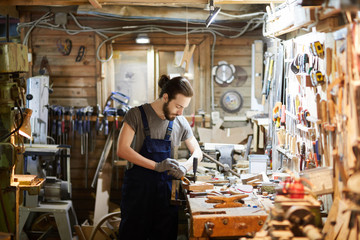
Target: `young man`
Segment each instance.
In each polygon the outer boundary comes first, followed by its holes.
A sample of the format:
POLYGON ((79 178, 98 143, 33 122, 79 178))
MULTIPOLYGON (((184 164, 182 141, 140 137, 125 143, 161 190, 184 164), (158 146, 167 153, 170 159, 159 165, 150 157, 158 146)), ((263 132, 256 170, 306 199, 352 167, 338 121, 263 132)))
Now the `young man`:
POLYGON ((177 229, 178 221, 177 206, 170 206, 171 188, 171 182, 172 178, 179 179, 192 168, 194 156, 201 162, 202 153, 198 144, 186 119, 182 116, 184 108, 188 106, 193 95, 193 90, 188 80, 182 77, 176 77, 171 80, 163 74, 158 83, 161 90, 159 98, 150 104, 146 104, 129 110, 124 119, 124 123, 119 135, 117 153, 119 157, 127 160, 131 163, 125 174, 122 190, 121 215, 121 222, 119 230, 119 236, 121 240, 149 239, 154 240, 172 240, 177 238, 177 229), (179 145, 183 140, 192 155, 184 164, 179 164, 173 157, 173 148, 179 145))

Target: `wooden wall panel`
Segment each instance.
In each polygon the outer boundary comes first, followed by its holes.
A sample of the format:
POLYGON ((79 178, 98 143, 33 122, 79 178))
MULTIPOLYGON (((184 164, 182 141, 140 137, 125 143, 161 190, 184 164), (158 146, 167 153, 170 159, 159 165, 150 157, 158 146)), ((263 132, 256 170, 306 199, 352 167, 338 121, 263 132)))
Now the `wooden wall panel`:
POLYGON ((255 40, 263 38, 259 33, 259 37, 255 36, 245 36, 235 39, 218 38, 216 41, 216 44, 214 56, 214 66, 217 66, 219 61, 225 61, 229 64, 241 67, 245 71, 247 76, 246 81, 240 81, 235 78, 232 83, 227 86, 223 86, 218 84, 214 81, 214 101, 216 106, 215 110, 220 111, 221 117, 228 116, 245 116, 246 111, 250 110, 251 106, 251 58, 252 60, 251 51, 251 46, 254 41, 255 40), (240 93, 242 97, 243 101, 243 105, 239 112, 235 113, 230 113, 226 112, 222 109, 220 104, 221 96, 225 93, 230 90, 234 90, 240 93))
MULTIPOLYGON (((32 68, 34 75, 39 74, 42 59, 46 56, 50 69, 50 80, 53 84, 53 92, 50 96, 49 102, 53 105, 84 107, 90 105, 96 105, 96 65, 100 63, 95 58, 95 33, 82 33, 74 35, 68 35, 66 32, 47 29, 36 28, 32 31, 31 38, 31 47, 33 55, 33 63, 32 68), (72 47, 70 54, 65 56, 59 51, 57 45, 59 40, 63 42, 67 39, 71 39, 72 47), (85 46, 85 54, 81 61, 75 62, 80 46, 85 46)), ((70 21, 68 28, 74 27, 70 21)), ((32 16, 35 19, 39 16, 32 16)))

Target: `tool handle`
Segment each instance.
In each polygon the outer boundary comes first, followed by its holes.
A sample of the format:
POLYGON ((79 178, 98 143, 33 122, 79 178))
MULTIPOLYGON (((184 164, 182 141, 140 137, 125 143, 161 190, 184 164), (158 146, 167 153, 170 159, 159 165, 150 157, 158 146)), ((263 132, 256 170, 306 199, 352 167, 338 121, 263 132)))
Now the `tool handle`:
POLYGON ((61 136, 61 135, 62 131, 61 133, 62 129, 62 122, 59 120, 58 119, 57 126, 57 135, 60 136, 61 136))
POLYGON ((56 133, 56 121, 54 117, 52 127, 52 134, 55 135, 56 133))
POLYGON ((91 129, 90 124, 90 116, 88 116, 87 123, 87 132, 90 132, 90 127, 91 129))
POLYGON ((81 136, 83 133, 83 126, 81 118, 78 122, 78 131, 81 136))
POLYGON ((109 132, 108 121, 106 117, 104 121, 105 122, 104 126, 105 124, 104 130, 104 134, 107 135, 108 135, 109 132))
POLYGON ((196 182, 196 175, 198 164, 198 159, 199 158, 195 157, 193 159, 193 168, 194 178, 194 182, 196 182))
POLYGON ((99 118, 98 116, 96 120, 96 125, 95 126, 97 131, 99 131, 100 127, 99 118))
POLYGON ((64 133, 65 131, 65 121, 62 120, 61 123, 61 132, 64 133))
POLYGON ((286 106, 284 105, 282 105, 281 112, 281 125, 284 126, 285 124, 286 116, 286 112, 285 114, 286 110, 286 106))

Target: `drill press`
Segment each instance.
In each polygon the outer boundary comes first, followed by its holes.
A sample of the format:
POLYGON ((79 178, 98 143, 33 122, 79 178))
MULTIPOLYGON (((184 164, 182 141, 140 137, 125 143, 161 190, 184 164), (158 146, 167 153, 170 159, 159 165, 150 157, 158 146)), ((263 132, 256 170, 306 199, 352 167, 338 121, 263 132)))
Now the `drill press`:
POLYGON ((24 96, 26 87, 26 82, 22 74, 28 71, 27 47, 23 45, 15 43, 8 42, 0 44, 0 135, 0 227, 0 232, 5 232, 13 234, 16 240, 18 239, 17 232, 19 213, 19 191, 21 183, 18 178, 14 179, 14 172, 17 161, 24 151, 23 136, 26 133, 31 135, 31 130, 24 128, 28 119, 31 115, 31 110, 21 110, 25 102, 24 96))

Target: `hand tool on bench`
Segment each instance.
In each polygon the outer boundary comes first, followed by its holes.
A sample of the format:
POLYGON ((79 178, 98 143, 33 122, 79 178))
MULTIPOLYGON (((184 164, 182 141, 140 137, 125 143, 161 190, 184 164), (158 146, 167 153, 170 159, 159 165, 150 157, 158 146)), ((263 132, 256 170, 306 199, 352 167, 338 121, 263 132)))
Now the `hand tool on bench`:
POLYGON ((241 199, 248 197, 248 195, 244 194, 242 195, 237 195, 228 197, 226 196, 207 196, 207 198, 206 202, 209 203, 219 203, 215 205, 214 204, 214 208, 225 208, 242 207, 243 205, 244 204, 237 201, 242 201, 241 199))
POLYGON ((194 184, 196 181, 196 175, 198 164, 198 159, 199 158, 195 157, 193 159, 193 168, 194 180, 194 184))

